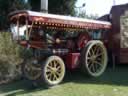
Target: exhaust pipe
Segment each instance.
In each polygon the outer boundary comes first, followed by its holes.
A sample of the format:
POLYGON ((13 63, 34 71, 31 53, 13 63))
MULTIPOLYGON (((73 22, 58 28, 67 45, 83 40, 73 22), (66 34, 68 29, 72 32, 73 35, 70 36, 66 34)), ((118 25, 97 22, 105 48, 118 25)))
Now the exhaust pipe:
POLYGON ((41 0, 41 12, 46 13, 48 13, 48 0, 41 0))

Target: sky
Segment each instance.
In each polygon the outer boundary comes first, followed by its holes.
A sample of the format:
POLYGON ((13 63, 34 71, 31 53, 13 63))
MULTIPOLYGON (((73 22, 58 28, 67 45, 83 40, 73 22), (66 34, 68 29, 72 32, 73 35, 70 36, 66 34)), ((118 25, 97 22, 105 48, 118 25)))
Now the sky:
MULTIPOLYGON (((93 14, 93 15, 96 15, 97 14, 98 16, 100 16, 107 14, 110 12, 110 10, 113 4, 114 4, 114 2, 113 2, 114 0, 77 0, 76 7, 79 7, 82 6, 83 3, 86 3, 86 6, 84 8, 81 8, 81 10, 84 10, 85 11, 85 9, 87 14, 93 14)), ((125 4, 125 3, 128 3, 128 0, 115 0, 115 5, 119 5, 119 4, 125 4)))

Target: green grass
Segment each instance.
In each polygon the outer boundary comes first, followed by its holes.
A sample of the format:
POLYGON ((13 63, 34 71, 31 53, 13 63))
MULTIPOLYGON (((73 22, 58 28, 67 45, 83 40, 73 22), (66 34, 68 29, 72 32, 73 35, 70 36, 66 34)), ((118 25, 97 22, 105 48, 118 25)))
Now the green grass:
POLYGON ((66 75, 64 80, 62 84, 59 85, 49 89, 46 89, 46 88, 42 86, 43 87, 36 88, 32 87, 31 83, 28 81, 24 81, 26 80, 19 81, 6 85, 4 85, 0 86, 0 96, 128 96, 128 66, 124 65, 120 66, 119 66, 114 70, 113 70, 109 68, 108 69, 101 77, 95 78, 90 78, 86 76, 82 75, 82 73, 77 71, 70 73, 68 72, 66 75))

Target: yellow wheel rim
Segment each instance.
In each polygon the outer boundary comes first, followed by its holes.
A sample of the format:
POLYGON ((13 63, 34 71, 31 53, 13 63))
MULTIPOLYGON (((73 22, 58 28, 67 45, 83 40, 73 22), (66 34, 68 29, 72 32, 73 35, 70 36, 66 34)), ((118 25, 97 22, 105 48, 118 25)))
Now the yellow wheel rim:
POLYGON ((50 84, 57 84, 61 82, 64 76, 65 72, 65 67, 63 62, 60 58, 56 56, 52 56, 51 58, 47 63, 45 69, 45 75, 47 76, 45 76, 47 80, 50 84))

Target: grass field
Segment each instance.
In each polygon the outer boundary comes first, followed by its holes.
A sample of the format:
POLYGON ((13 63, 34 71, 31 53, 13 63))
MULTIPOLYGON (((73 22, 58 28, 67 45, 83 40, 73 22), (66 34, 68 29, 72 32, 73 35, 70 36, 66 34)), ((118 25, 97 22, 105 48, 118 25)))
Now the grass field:
POLYGON ((26 80, 19 81, 6 85, 4 85, 0 86, 0 96, 128 96, 128 66, 124 65, 126 66, 119 66, 114 70, 110 68, 108 68, 106 72, 101 77, 95 78, 90 78, 85 76, 80 72, 76 71, 71 73, 68 72, 66 75, 64 80, 62 84, 59 85, 49 89, 46 89, 46 88, 42 86, 43 87, 36 88, 32 87, 31 83, 28 81, 24 81, 26 80))

